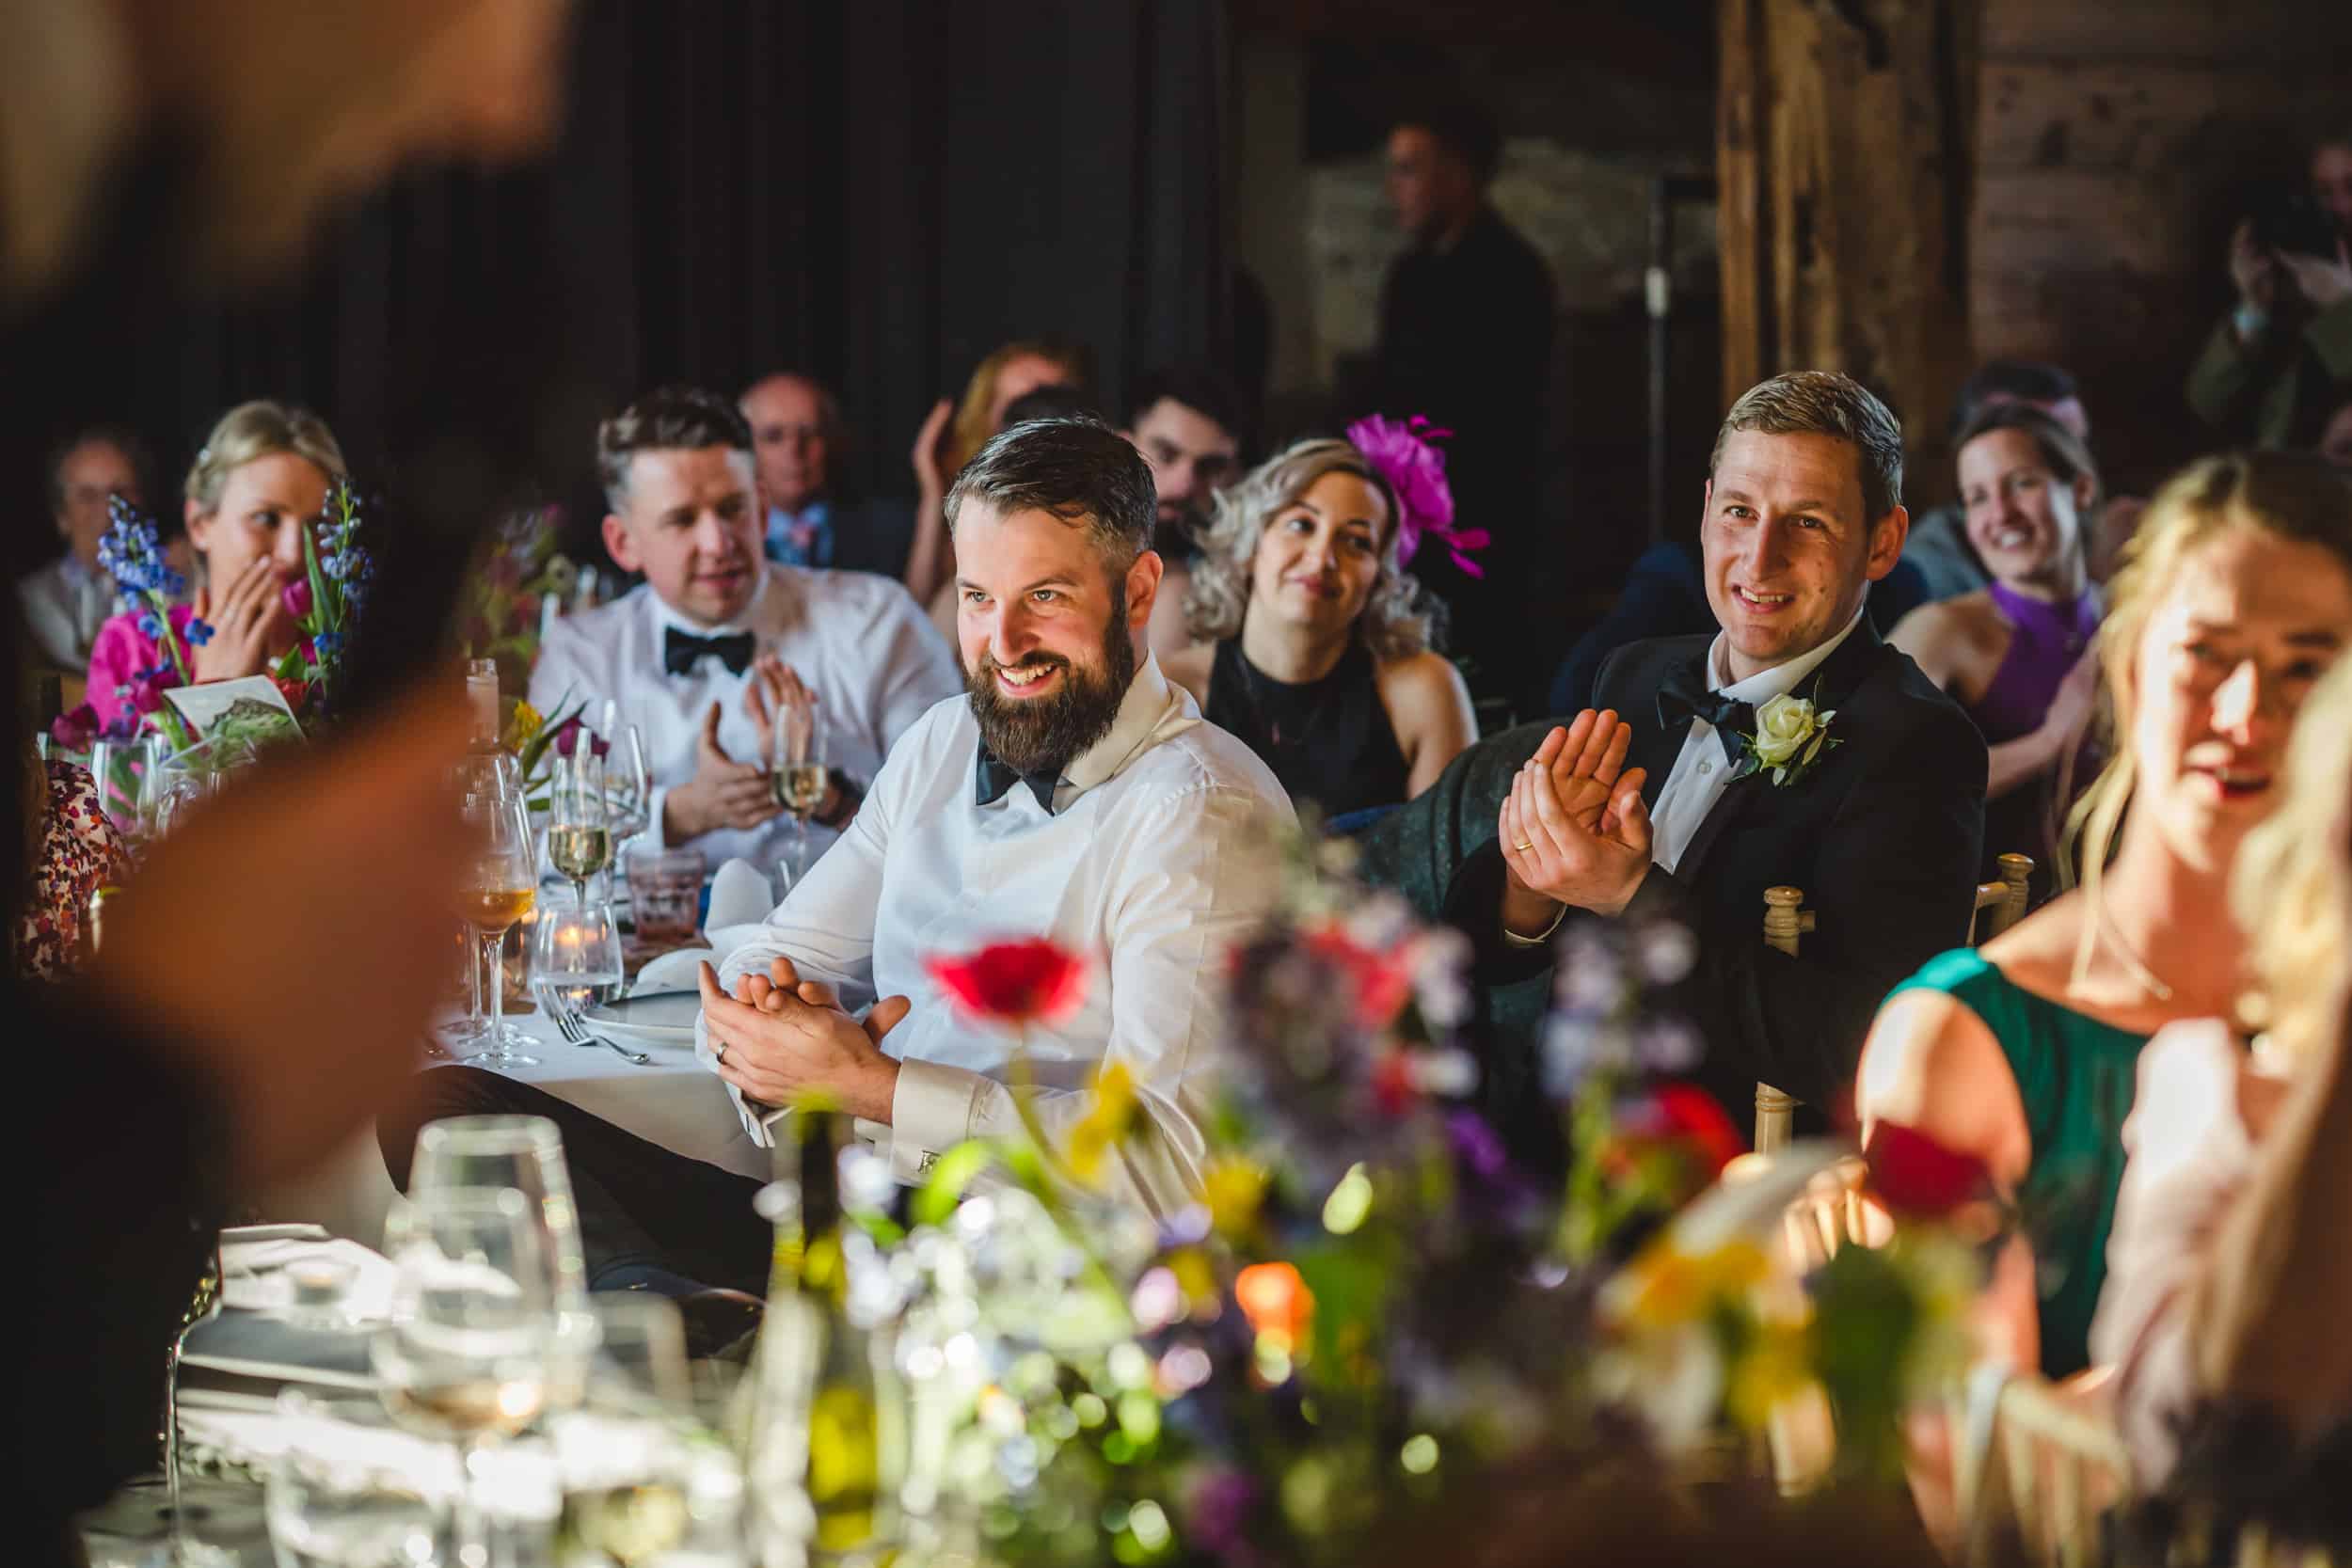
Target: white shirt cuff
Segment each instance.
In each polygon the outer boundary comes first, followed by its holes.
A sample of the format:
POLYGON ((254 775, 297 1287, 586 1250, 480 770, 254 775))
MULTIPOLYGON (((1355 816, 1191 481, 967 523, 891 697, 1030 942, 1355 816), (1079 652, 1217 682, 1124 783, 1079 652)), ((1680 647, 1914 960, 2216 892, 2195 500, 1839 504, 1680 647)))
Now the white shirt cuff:
POLYGON ((649 794, 646 833, 657 847, 663 849, 679 847, 668 840, 665 820, 666 800, 670 786, 656 784, 649 794))
POLYGON ((976 1099, 982 1085, 992 1081, 969 1069, 930 1062, 907 1060, 901 1062, 893 1100, 893 1122, 889 1150, 893 1174, 898 1181, 911 1185, 922 1181, 941 1154, 970 1137, 976 1099))

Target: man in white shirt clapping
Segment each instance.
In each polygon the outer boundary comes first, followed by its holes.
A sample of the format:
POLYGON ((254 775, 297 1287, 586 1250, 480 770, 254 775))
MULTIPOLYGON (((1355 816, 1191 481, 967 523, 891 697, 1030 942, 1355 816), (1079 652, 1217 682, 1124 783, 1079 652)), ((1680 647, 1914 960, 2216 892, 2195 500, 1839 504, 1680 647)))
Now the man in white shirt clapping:
POLYGON ((957 479, 945 506, 956 545, 959 641, 968 699, 937 705, 897 749, 841 842, 770 918, 766 931, 704 976, 703 1050, 764 1140, 771 1108, 821 1090, 850 1112, 902 1180, 916 1180, 943 1150, 970 1136, 1018 1132, 1017 1092, 1053 1136, 1087 1114, 1092 1074, 1112 1062, 1129 1070, 1148 1127, 1107 1164, 1106 1189, 1155 1213, 1171 1212, 1198 1190, 1203 1153, 1200 1121, 1215 1081, 1225 953, 1273 907, 1280 858, 1268 850, 1293 816, 1279 784, 1246 746, 1212 724, 1142 650, 1163 564, 1151 546, 1157 515, 1152 474, 1137 451, 1099 421, 1073 418, 1017 425, 993 439, 957 479), (1007 1086, 1012 1037, 958 1016, 924 964, 1006 937, 1045 937, 1095 961, 1094 981, 1073 1017, 1030 1024, 1025 1040, 1035 1088, 1007 1086))
POLYGON ((544 715, 583 701, 616 700, 623 721, 640 726, 656 787, 648 819, 663 846, 702 847, 712 862, 744 855, 765 867, 775 859, 781 811, 769 784, 773 712, 795 685, 812 693, 831 786, 810 821, 812 846, 830 845, 898 736, 958 684, 949 648, 897 581, 868 574, 811 569, 767 562, 763 546, 764 518, 748 425, 730 403, 696 389, 673 388, 649 394, 599 427, 597 463, 610 507, 602 537, 615 562, 645 582, 610 606, 555 622, 532 675, 530 697, 544 715))

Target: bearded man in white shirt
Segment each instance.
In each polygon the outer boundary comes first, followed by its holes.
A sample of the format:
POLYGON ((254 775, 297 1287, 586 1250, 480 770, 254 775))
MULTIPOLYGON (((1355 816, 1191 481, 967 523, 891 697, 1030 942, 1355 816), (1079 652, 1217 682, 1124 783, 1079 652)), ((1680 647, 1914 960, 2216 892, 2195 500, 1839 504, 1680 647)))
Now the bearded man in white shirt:
MULTIPOLYGON (((1271 912, 1279 888, 1279 837, 1295 822, 1287 796, 1263 763, 1164 677, 1143 644, 1162 564, 1150 548, 1156 514, 1152 472, 1134 446, 1097 420, 1075 419, 1018 424, 985 446, 948 492, 966 695, 934 705, 893 751, 847 831, 747 943, 704 973, 698 1051, 737 1100, 753 1138, 771 1142, 782 1108, 809 1092, 829 1094, 907 1181, 964 1137, 1018 1132, 1017 1092, 1056 1137, 1090 1109, 1095 1073, 1116 1062, 1131 1075, 1142 1124, 1104 1164, 1103 1190, 1158 1216, 1198 1195, 1222 1040, 1225 956, 1271 912), (1009 1086, 1013 1035, 958 1015, 924 964, 1006 938, 1048 937, 1093 966, 1083 1003, 1070 1018, 1031 1023, 1025 1039, 1033 1086, 1009 1086)), ((405 1117, 378 1123, 389 1168, 404 1185, 416 1126, 443 1115, 499 1112, 546 1115, 562 1128, 594 1288, 645 1288, 687 1300, 691 1336, 765 1283, 771 1234, 750 1206, 758 1182, 629 1134, 530 1085, 457 1066, 427 1073, 405 1117)))
POLYGON ((640 726, 655 786, 648 820, 661 846, 701 847, 712 863, 740 855, 764 866, 775 859, 784 819, 768 780, 776 708, 800 689, 812 695, 830 785, 809 824, 813 850, 830 846, 898 736, 958 685, 951 651, 901 586, 882 577, 768 562, 763 546, 765 518, 749 427, 732 404, 696 388, 668 388, 649 394, 599 427, 597 463, 612 511, 603 521, 603 541, 615 562, 645 581, 612 604, 554 623, 532 675, 530 698, 544 715, 584 701, 616 700, 622 721, 640 726))

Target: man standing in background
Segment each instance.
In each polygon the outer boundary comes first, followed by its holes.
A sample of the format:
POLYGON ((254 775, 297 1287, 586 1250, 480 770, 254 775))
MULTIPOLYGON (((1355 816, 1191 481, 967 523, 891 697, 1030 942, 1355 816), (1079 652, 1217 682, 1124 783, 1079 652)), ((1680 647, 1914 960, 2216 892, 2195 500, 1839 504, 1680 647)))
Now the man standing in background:
POLYGON ((1367 410, 1401 419, 1419 413, 1455 434, 1446 445, 1448 472, 1464 526, 1492 531, 1483 579, 1467 577, 1439 551, 1422 552, 1413 567, 1452 607, 1452 645, 1482 665, 1482 691, 1509 685, 1525 593, 1544 562, 1535 527, 1547 427, 1546 394, 1554 327, 1554 287, 1542 257, 1494 208, 1487 197, 1501 160, 1501 134, 1485 115, 1468 104, 1442 104, 1401 118, 1387 140, 1388 195, 1409 242, 1384 282, 1367 410))

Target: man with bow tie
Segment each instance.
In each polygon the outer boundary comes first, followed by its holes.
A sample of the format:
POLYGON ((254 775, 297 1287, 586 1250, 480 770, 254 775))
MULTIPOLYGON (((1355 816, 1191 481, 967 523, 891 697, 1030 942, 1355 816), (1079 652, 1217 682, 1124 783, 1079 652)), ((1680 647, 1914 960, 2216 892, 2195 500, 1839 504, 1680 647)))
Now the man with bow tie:
POLYGON ((811 845, 820 852, 839 833, 897 737, 958 684, 950 649, 899 584, 881 577, 768 562, 763 548, 764 517, 749 428, 731 404, 697 389, 673 388, 651 393, 599 427, 597 466, 612 511, 603 521, 604 544, 620 567, 644 576, 643 584, 611 605, 556 622, 531 679, 532 703, 547 715, 582 700, 613 699, 642 733, 656 788, 649 816, 663 846, 702 847, 712 862, 743 855, 765 866, 780 845, 781 811, 769 783, 773 720, 780 705, 804 691, 812 696, 831 786, 810 821, 811 845))
POLYGON ((1565 726, 1525 725, 1472 747, 1432 789, 1369 835, 1365 869, 1442 912, 1471 938, 1487 1023, 1487 1101, 1533 1157, 1554 1154, 1559 1131, 1544 1110, 1538 1023, 1550 995, 1553 935, 1577 911, 1610 918, 1670 917, 1696 933, 1699 956, 1681 1003, 1706 1044, 1693 1074, 1746 1127, 1760 1080, 1830 1111, 1844 1098, 1869 1020, 1886 992, 1931 955, 1966 940, 1981 837, 1985 745, 1966 716, 1862 615, 1867 590, 1899 560, 1909 519, 1900 500, 1902 439, 1893 414, 1855 381, 1827 372, 1789 372, 1750 389, 1725 417, 1711 459, 1700 532, 1707 594, 1721 631, 1627 644, 1599 668, 1592 709, 1565 726), (1794 958, 1767 947, 1760 937, 1766 888, 1798 887, 1815 921, 1794 958))

